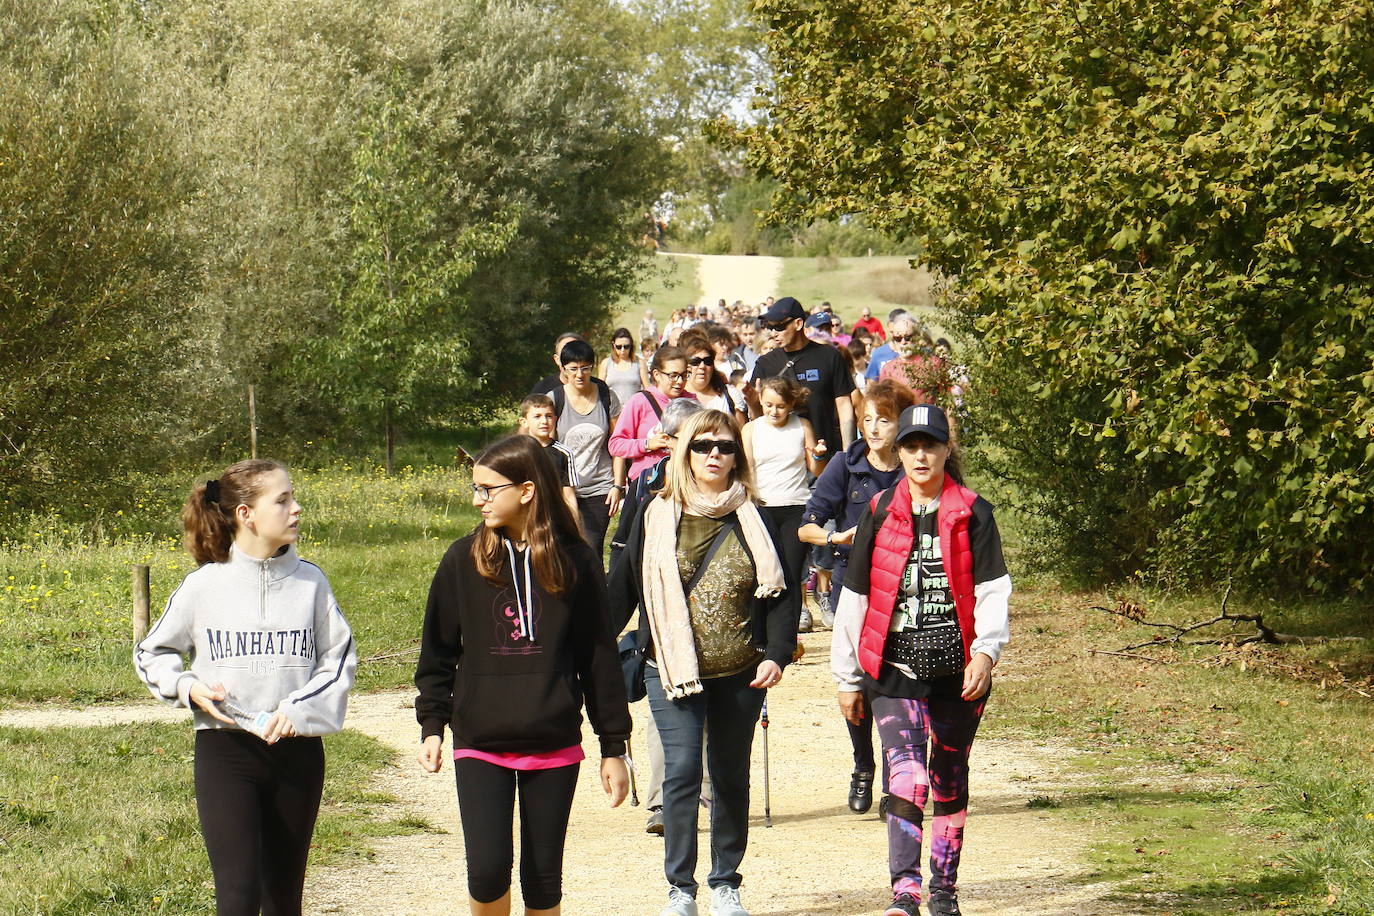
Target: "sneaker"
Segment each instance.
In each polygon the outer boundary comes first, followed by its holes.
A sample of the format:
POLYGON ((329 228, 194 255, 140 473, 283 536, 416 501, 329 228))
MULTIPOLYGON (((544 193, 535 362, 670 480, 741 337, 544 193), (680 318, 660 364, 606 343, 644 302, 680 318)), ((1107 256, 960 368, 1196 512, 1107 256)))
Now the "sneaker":
POLYGON ((850 790, 847 801, 849 809, 857 814, 863 814, 870 810, 873 802, 873 788, 874 773, 870 772, 856 771, 852 774, 850 790))
POLYGON ((698 912, 695 897, 676 887, 670 887, 667 905, 660 911, 660 916, 697 916, 698 912))
POLYGON ((831 607, 829 593, 822 593, 818 598, 821 610, 821 620, 824 627, 828 629, 833 629, 835 618, 835 614, 831 607))
POLYGON ((883 916, 920 916, 920 903, 917 897, 908 893, 902 893, 895 897, 883 916))
POLYGON ((712 888, 711 894, 710 916, 749 916, 748 912, 742 907, 739 889, 726 885, 712 888))
POLYGON ((665 831, 663 820, 662 807, 654 807, 649 809, 649 816, 646 825, 646 833, 659 836, 663 836, 665 831))
POLYGON ((801 611, 798 626, 798 633, 810 633, 813 629, 813 623, 812 616, 809 610, 804 607, 801 611))
POLYGON ((961 916, 956 892, 943 889, 932 889, 928 896, 928 909, 931 916, 961 916))

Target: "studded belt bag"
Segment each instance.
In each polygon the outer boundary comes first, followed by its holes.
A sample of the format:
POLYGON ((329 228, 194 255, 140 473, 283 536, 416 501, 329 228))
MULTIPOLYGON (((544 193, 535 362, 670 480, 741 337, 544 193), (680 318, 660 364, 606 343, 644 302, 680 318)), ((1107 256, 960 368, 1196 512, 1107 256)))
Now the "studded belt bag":
POLYGON ((887 638, 884 654, 886 660, 904 665, 922 680, 956 674, 962 671, 964 658, 963 640, 957 621, 918 629, 906 629, 890 632, 887 638))

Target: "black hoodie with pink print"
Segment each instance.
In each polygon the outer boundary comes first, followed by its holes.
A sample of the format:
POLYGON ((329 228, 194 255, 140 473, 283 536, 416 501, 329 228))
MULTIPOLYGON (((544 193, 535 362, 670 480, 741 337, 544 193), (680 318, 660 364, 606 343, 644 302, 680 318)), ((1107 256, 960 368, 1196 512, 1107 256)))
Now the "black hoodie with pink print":
POLYGON ((528 550, 518 551, 506 541, 507 560, 502 564, 500 586, 487 582, 476 569, 471 552, 474 534, 454 541, 439 564, 430 589, 415 680, 418 691, 415 707, 423 738, 442 734, 446 724, 453 730, 454 746, 504 754, 553 752, 581 742, 582 705, 599 739, 603 757, 624 755, 632 725, 614 639, 608 621, 606 590, 599 558, 581 538, 562 541, 575 572, 574 584, 561 596, 544 591, 533 572, 528 550))

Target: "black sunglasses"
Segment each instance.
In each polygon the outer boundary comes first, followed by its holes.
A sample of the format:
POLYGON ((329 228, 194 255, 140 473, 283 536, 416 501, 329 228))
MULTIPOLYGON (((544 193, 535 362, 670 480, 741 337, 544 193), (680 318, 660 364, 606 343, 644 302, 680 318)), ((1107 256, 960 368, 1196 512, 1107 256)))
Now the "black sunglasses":
POLYGON ((908 342, 914 339, 914 335, 892 335, 891 340, 894 342, 908 342))
POLYGON ((687 363, 689 366, 696 367, 707 365, 712 365, 714 361, 712 357, 703 356, 699 356, 688 359, 687 363))
POLYGON ((633 344, 629 343, 623 344, 616 343, 618 344, 614 344, 614 349, 619 350, 628 350, 633 349, 633 344))
POLYGON ((709 455, 712 451, 717 450, 724 456, 734 455, 738 450, 738 443, 732 439, 695 439, 689 445, 689 449, 693 452, 703 455, 709 455))
POLYGON ((779 332, 787 329, 795 319, 788 319, 778 322, 764 322, 764 327, 772 331, 779 332))

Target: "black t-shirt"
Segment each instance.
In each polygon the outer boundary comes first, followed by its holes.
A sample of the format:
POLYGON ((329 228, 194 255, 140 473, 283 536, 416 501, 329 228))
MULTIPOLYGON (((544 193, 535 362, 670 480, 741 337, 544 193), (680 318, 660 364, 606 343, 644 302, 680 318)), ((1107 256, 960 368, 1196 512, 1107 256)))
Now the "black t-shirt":
POLYGON ((810 419, 817 439, 824 439, 831 454, 841 450, 843 444, 835 402, 836 398, 849 395, 856 387, 841 355, 832 347, 809 340, 800 350, 789 352, 779 348, 772 350, 757 360, 752 378, 754 384, 763 379, 789 373, 794 380, 811 391, 807 405, 797 413, 810 419))

